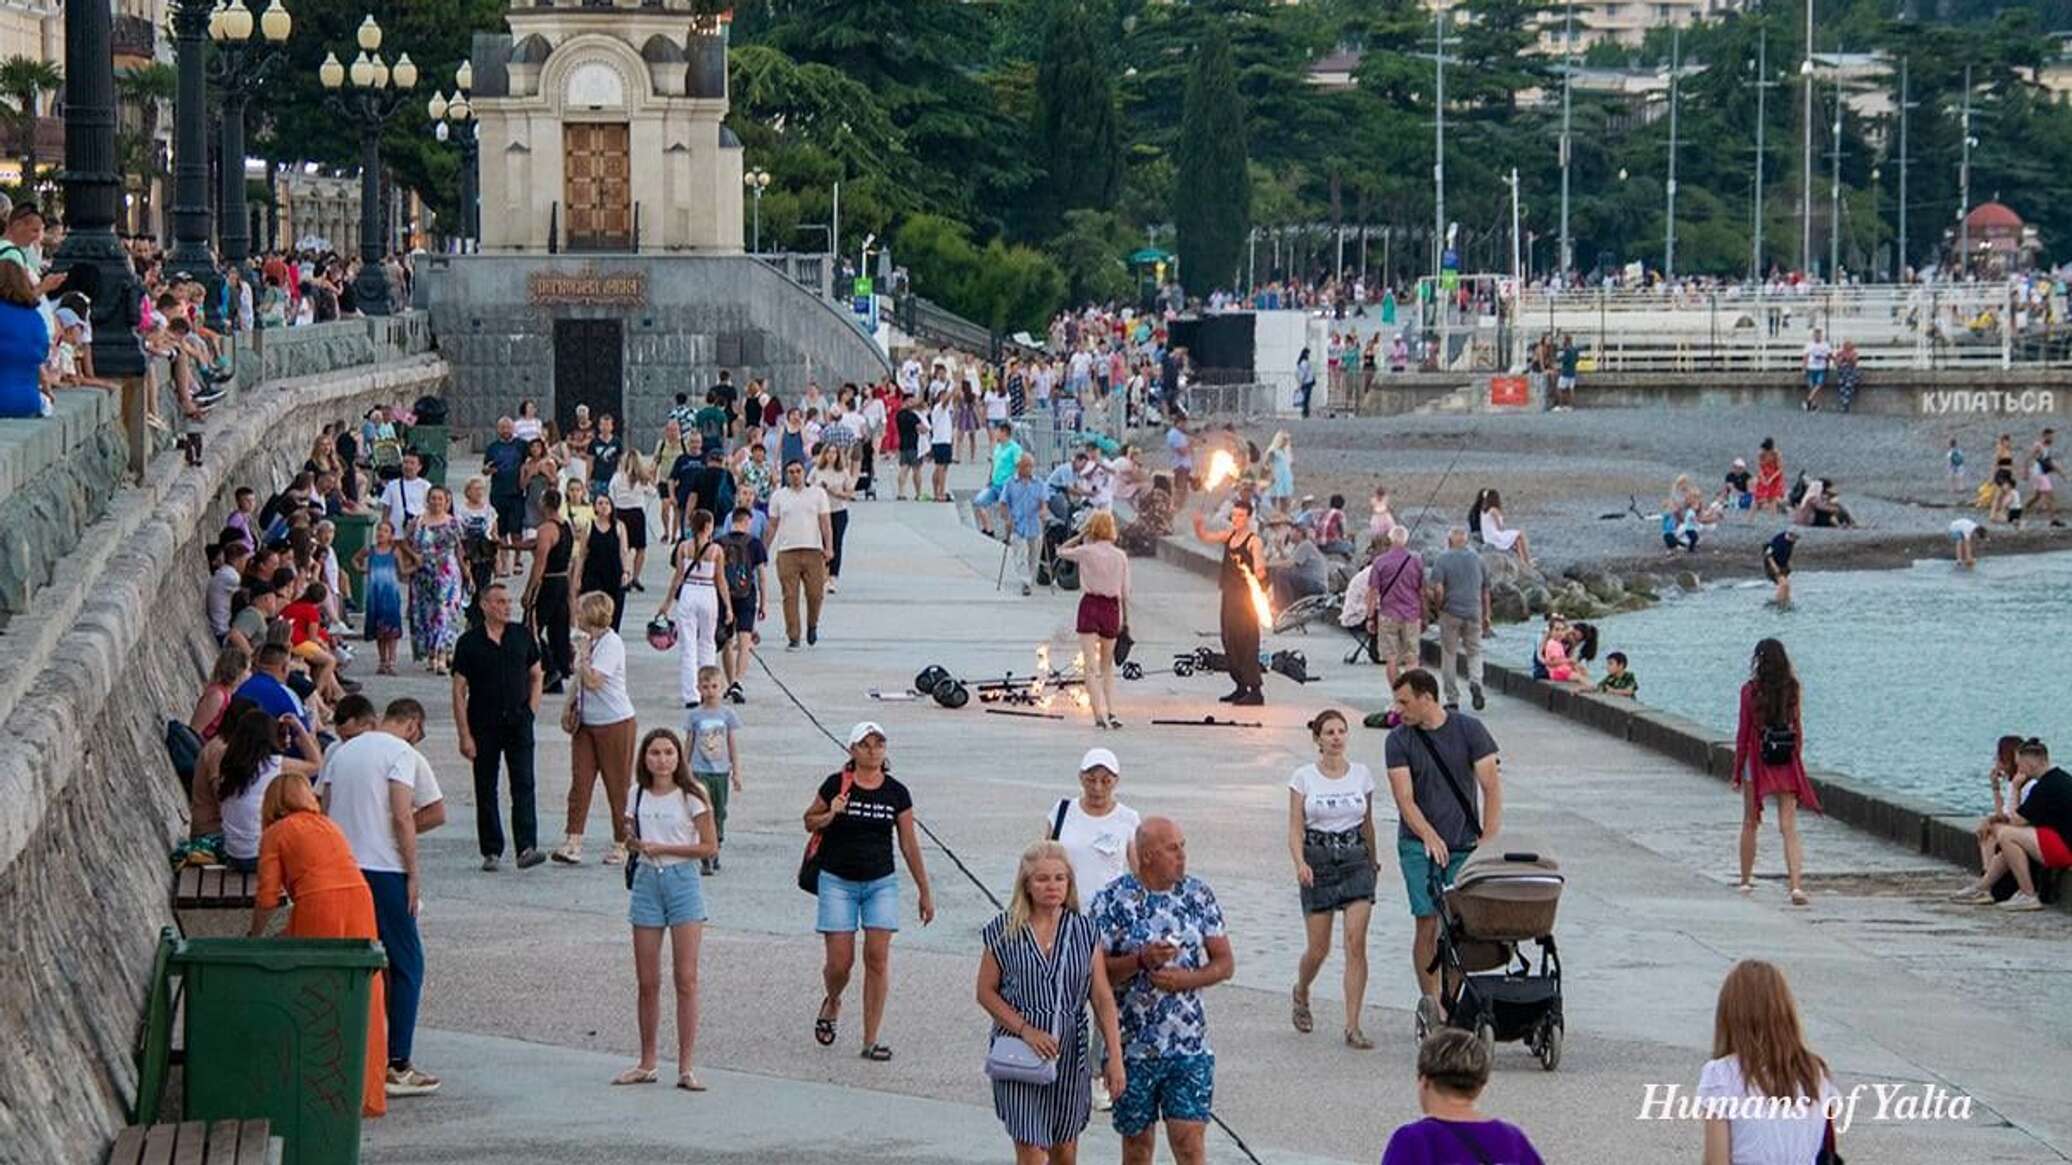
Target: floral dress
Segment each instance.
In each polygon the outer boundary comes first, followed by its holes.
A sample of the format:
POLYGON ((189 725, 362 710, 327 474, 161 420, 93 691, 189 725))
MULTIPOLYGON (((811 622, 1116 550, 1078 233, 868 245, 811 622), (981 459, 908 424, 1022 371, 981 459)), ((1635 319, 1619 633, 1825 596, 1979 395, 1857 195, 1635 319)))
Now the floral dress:
POLYGON ((410 534, 409 543, 420 562, 412 578, 409 618, 413 656, 420 659, 451 653, 462 631, 466 587, 462 556, 463 525, 457 518, 437 525, 420 521, 410 534))

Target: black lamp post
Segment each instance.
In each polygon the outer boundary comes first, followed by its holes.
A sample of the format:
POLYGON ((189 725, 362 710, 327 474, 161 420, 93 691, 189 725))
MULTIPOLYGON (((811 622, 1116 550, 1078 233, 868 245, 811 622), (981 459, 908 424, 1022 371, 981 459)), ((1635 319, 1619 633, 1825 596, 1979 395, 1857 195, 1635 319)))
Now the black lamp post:
POLYGON ((66 132, 64 169, 59 176, 65 190, 66 234, 54 257, 54 269, 67 272, 67 287, 90 295, 94 369, 97 375, 122 378, 142 376, 147 366, 136 330, 139 314, 133 267, 114 229, 123 199, 115 144, 116 104, 112 58, 112 13, 108 4, 76 3, 65 7, 66 132))
POLYGON ((328 54, 319 69, 321 83, 331 94, 325 106, 339 116, 359 122, 362 138, 360 272, 354 284, 357 309, 366 315, 387 315, 393 312, 383 263, 386 239, 380 179, 380 138, 385 125, 403 110, 418 77, 417 68, 406 53, 399 55, 392 68, 378 53, 383 32, 371 14, 364 19, 355 37, 362 52, 348 69, 333 53, 328 54))
POLYGON ((472 241, 479 237, 478 151, 478 127, 468 93, 472 86, 472 65, 464 60, 455 73, 456 92, 450 100, 437 91, 427 104, 427 112, 435 124, 436 137, 443 142, 457 134, 461 147, 460 236, 462 253, 470 252, 472 241))
MULTIPOLYGON (((205 80, 207 37, 214 13, 210 0, 178 0, 172 14, 176 42, 177 88, 175 103, 175 138, 174 195, 170 213, 173 247, 168 257, 168 275, 200 281, 209 291, 204 300, 209 324, 220 328, 223 323, 215 258, 210 248, 211 212, 208 191, 208 166, 205 80)), ((67 5, 68 24, 77 6, 67 5)))
POLYGON ((251 255, 245 174, 245 110, 250 97, 282 55, 274 48, 287 40, 292 28, 291 16, 278 0, 273 0, 257 19, 242 0, 231 0, 213 9, 206 29, 215 46, 209 58, 208 78, 220 92, 222 100, 220 252, 224 263, 243 265, 251 255), (254 43, 255 24, 262 40, 254 43))

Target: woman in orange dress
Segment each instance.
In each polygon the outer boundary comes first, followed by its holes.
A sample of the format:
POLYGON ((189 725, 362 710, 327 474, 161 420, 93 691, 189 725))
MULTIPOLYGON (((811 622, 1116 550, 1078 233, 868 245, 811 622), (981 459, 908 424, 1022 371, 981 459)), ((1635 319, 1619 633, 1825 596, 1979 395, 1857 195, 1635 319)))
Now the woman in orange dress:
MULTIPOLYGON (((371 894, 342 832, 321 810, 320 803, 306 777, 290 774, 275 780, 265 792, 261 810, 262 832, 258 865, 259 880, 250 935, 261 937, 284 892, 294 903, 285 935, 300 938, 379 939, 371 894)), ((363 1078, 363 1116, 378 1117, 385 1114, 385 1075, 388 1062, 384 976, 372 975, 363 1078)))
POLYGON ((1762 440, 1758 460, 1758 468, 1753 493, 1753 507, 1756 512, 1773 511, 1782 514, 1785 510, 1786 488, 1783 463, 1773 438, 1766 437, 1762 440))

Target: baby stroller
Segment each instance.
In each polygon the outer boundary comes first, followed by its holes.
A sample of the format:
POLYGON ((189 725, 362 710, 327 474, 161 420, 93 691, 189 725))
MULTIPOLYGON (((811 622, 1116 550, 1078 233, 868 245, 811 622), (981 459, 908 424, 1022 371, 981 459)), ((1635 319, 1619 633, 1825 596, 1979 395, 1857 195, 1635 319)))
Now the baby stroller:
MULTIPOLYGON (((1552 929, 1564 880, 1556 859, 1533 852, 1477 853, 1464 864, 1451 888, 1440 887, 1440 870, 1432 870, 1433 900, 1440 904, 1436 964, 1442 975, 1442 1000, 1449 1025, 1471 1030, 1492 1053, 1497 1042, 1523 1041, 1548 1072, 1559 1066, 1563 1041, 1560 962, 1552 929), (1521 945, 1534 942, 1540 951, 1537 970, 1521 945)), ((1429 1032, 1421 1015, 1416 1028, 1420 1042, 1429 1032)))

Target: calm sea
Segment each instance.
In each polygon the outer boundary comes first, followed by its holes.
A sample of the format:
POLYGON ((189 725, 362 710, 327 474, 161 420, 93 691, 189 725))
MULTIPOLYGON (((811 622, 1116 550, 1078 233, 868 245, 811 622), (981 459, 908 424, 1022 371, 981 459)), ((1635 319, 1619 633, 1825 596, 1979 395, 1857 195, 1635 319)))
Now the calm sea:
MULTIPOLYGON (((1994 557, 1988 546, 1976 571, 1958 571, 1948 560, 1922 562, 1902 571, 1803 571, 1794 578, 1794 609, 1780 613, 1766 606, 1768 584, 1727 584, 1639 612, 1602 619, 1598 676, 1604 651, 1624 650, 1640 679, 1642 700, 1731 734, 1735 727, 1738 691, 1755 641, 1771 635, 1785 642, 1804 688, 1806 749, 1810 766, 1843 772, 1870 784, 1908 793, 1961 813, 1990 807, 1989 768, 1995 739, 2004 732, 2043 736, 2061 764, 2072 760, 2072 553, 1994 557)), ((1530 631, 1523 626, 1503 629, 1493 657, 1509 662, 1528 660, 1530 631)))

